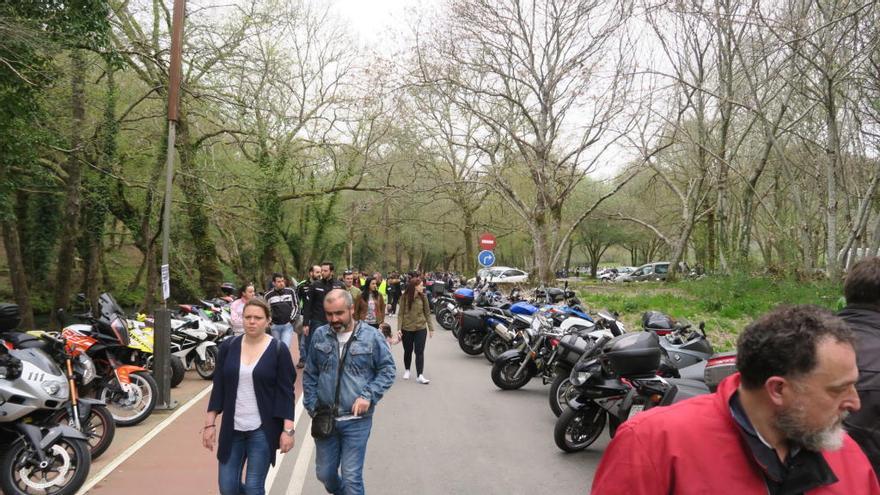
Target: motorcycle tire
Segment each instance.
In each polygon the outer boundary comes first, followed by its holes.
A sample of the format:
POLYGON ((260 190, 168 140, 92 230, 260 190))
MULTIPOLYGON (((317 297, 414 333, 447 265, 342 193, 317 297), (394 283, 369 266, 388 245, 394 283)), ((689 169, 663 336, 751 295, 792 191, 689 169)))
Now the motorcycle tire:
POLYGON ((620 426, 621 422, 616 416, 610 416, 608 421, 609 431, 609 437, 614 438, 617 428, 620 426))
POLYGON ((91 457, 88 443, 83 440, 60 437, 45 451, 51 462, 50 466, 45 470, 40 471, 35 469, 29 472, 23 467, 25 459, 31 454, 30 445, 20 439, 0 456, 0 492, 9 495, 25 495, 39 493, 51 493, 55 495, 75 495, 87 479, 91 465, 91 457))
POLYGON ((467 354, 473 356, 480 355, 483 351, 483 339, 478 332, 469 332, 460 334, 458 338, 460 348, 467 354))
POLYGON ((570 379, 570 373, 563 369, 558 370, 550 388, 549 397, 549 401, 550 407, 555 416, 559 417, 568 407, 568 393, 572 387, 570 379))
POLYGON ((181 358, 177 356, 171 356, 170 362, 171 366, 171 382, 170 386, 174 388, 178 387, 185 377, 186 370, 186 366, 181 358))
POLYGON ((488 334, 483 341, 483 351, 484 355, 489 362, 493 364, 501 354, 512 348, 511 344, 497 334, 493 332, 488 334))
POLYGON ((145 420, 152 412, 156 405, 158 393, 158 386, 150 373, 145 371, 140 371, 129 374, 129 376, 133 385, 137 387, 133 405, 121 390, 111 390, 107 384, 98 389, 97 397, 105 402, 112 415, 117 426, 133 426, 145 420))
POLYGON ((458 339, 460 335, 461 331, 460 333, 461 328, 459 322, 456 320, 451 330, 452 334, 453 334, 454 338, 458 339))
POLYGON ((215 346, 211 346, 206 349, 206 359, 203 361, 196 357, 195 366, 196 371, 203 380, 212 380, 215 372, 218 354, 218 348, 215 346))
POLYGON ((522 355, 519 355, 515 358, 510 358, 502 360, 496 360, 493 364, 491 375, 492 379, 496 386, 503 390, 515 390, 523 387, 531 380, 532 376, 527 368, 518 376, 514 376, 522 360, 522 355))
MULTIPOLYGON (((84 418, 82 433, 89 437, 88 442, 92 460, 96 459, 107 450, 111 444, 115 435, 115 423, 112 415, 106 406, 98 405, 92 405, 89 417, 84 418)), ((68 423, 69 419, 66 412, 59 417, 59 423, 68 423)))
POLYGON ((562 450, 569 453, 584 450, 598 439, 605 427, 607 415, 598 405, 592 404, 580 409, 566 409, 559 417, 554 428, 554 440, 557 446, 562 450))
POLYGON ((451 311, 447 309, 443 309, 437 314, 436 318, 441 327, 447 330, 452 330, 456 322, 455 318, 451 311))

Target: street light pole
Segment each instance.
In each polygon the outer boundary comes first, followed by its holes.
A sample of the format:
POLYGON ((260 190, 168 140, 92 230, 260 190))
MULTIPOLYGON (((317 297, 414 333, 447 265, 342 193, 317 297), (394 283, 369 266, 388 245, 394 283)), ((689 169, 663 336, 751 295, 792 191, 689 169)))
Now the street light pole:
POLYGON ((162 225, 162 281, 163 299, 162 308, 156 311, 154 330, 154 371, 159 393, 156 409, 173 409, 178 403, 171 401, 170 392, 171 371, 170 362, 170 314, 167 307, 167 301, 170 295, 170 267, 169 263, 170 231, 173 186, 176 125, 179 118, 179 93, 181 76, 183 27, 185 11, 185 0, 174 0, 173 12, 168 94, 168 130, 165 192, 162 225))

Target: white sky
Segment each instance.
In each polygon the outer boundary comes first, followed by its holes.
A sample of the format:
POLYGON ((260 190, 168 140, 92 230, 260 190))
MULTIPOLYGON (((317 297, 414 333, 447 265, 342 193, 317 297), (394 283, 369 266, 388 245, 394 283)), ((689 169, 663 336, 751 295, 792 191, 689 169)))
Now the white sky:
POLYGON ((380 52, 389 52, 387 45, 393 43, 392 32, 408 32, 408 27, 417 16, 418 12, 438 4, 439 0, 329 0, 337 14, 351 24, 353 30, 364 43, 380 52))

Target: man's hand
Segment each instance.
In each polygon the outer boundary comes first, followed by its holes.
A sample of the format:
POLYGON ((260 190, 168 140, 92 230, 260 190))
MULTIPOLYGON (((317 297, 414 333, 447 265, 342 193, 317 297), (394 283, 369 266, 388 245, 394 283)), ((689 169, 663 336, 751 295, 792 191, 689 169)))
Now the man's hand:
POLYGON ((355 401, 353 405, 352 410, 353 415, 359 416, 367 412, 371 404, 371 402, 359 396, 355 401))

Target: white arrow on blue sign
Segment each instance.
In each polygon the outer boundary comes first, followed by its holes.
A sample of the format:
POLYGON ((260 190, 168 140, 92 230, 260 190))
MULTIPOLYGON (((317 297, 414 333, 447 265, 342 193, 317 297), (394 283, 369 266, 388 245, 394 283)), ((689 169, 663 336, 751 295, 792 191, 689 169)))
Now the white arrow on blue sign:
POLYGON ((488 250, 483 250, 478 255, 478 261, 482 266, 487 267, 494 265, 495 261, 495 256, 493 252, 488 250))

